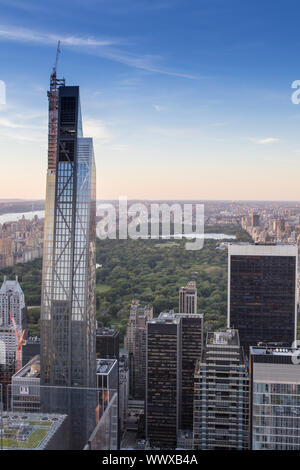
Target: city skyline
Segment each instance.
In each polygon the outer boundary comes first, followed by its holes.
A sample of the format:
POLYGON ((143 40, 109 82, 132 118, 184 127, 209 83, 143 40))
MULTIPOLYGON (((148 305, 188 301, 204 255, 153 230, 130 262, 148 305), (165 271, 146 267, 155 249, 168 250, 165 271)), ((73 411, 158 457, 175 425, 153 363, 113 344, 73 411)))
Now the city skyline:
POLYGON ((47 105, 46 89, 58 38, 62 43, 62 52, 58 67, 58 75, 80 82, 85 113, 84 134, 94 138, 98 169, 97 199, 116 199, 124 193, 131 199, 300 200, 297 175, 300 169, 298 136, 299 108, 292 103, 292 82, 300 78, 300 71, 296 60, 298 39, 297 2, 290 0, 285 8, 278 4, 269 9, 267 3, 255 1, 248 5, 240 5, 237 1, 189 2, 160 0, 156 2, 128 0, 111 2, 77 1, 72 3, 72 23, 66 24, 66 9, 70 4, 69 0, 45 6, 34 0, 25 4, 0 0, 4 20, 0 25, 1 59, 4 66, 0 79, 6 83, 6 105, 0 105, 0 131, 4 155, 3 170, 0 197, 45 199, 47 105), (278 26, 286 33, 278 36, 278 26))
POLYGON ((111 452, 95 456, 103 464, 150 463, 197 464, 203 450, 292 450, 300 448, 300 275, 298 265, 300 249, 299 133, 300 75, 297 64, 299 7, 295 0, 271 2, 264 0, 71 0, 44 2, 35 0, 0 0, 0 57, 3 65, 0 77, 0 135, 3 157, 0 185, 0 419, 0 450, 90 450, 111 452), (128 451, 129 457, 120 457, 116 451, 128 451))

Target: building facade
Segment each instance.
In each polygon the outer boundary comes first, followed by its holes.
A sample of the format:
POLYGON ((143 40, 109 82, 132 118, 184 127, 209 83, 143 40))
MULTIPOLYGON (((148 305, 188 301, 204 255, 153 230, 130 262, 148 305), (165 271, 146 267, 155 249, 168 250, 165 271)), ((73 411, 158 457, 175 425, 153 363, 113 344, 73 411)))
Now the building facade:
POLYGON ((128 361, 128 357, 121 354, 119 362, 119 421, 119 428, 120 441, 123 435, 126 430, 126 425, 128 413, 129 386, 129 378, 128 361))
POLYGON ((95 291, 96 250, 95 245, 96 228, 95 207, 95 167, 92 138, 82 138, 82 126, 79 93, 79 86, 62 86, 58 90, 57 149, 55 172, 51 161, 50 181, 47 182, 42 290, 41 317, 41 384, 52 396, 51 401, 41 395, 42 405, 52 402, 51 411, 66 412, 70 417, 73 439, 72 448, 82 448, 94 426, 95 413, 90 410, 96 403, 96 398, 87 402, 87 394, 83 392, 71 393, 71 387, 96 389, 96 344, 95 291), (66 387, 66 397, 54 398, 55 390, 50 387, 66 387))
POLYGON ((34 356, 39 355, 40 355, 40 338, 36 336, 29 336, 26 340, 22 348, 22 367, 26 365, 34 356))
POLYGON ((300 350, 293 348, 284 348, 271 345, 262 345, 257 347, 250 347, 250 364, 251 404, 251 424, 250 433, 252 450, 300 450, 300 371, 299 358, 300 350))
POLYGON ((24 366, 13 375, 10 390, 10 401, 11 411, 18 412, 28 412, 26 413, 40 412, 40 356, 38 355, 34 357, 24 366))
POLYGON ((182 356, 181 361, 181 369, 182 373, 181 378, 181 392, 182 396, 181 403, 181 420, 180 424, 181 430, 189 431, 193 431, 193 410, 194 388, 194 373, 197 360, 201 357, 203 346, 203 314, 179 314, 175 313, 176 318, 181 319, 181 352, 182 356))
POLYGON ((194 427, 193 432, 194 450, 244 450, 248 448, 249 391, 249 381, 242 348, 240 347, 238 331, 230 329, 215 333, 208 333, 205 348, 201 358, 196 365, 195 374, 194 413, 194 427))
POLYGON ((12 322, 10 316, 10 312, 14 320, 15 325, 19 332, 26 328, 26 310, 24 294, 22 289, 18 281, 18 277, 14 280, 8 280, 5 276, 3 283, 0 289, 0 326, 12 326, 12 322))
POLYGON ((97 328, 96 333, 96 354, 97 358, 108 359, 119 359, 119 345, 120 341, 119 336, 119 332, 113 328, 97 328))
POLYGON ((142 306, 138 300, 134 299, 131 304, 130 312, 125 341, 125 346, 128 351, 129 367, 129 390, 132 397, 145 400, 146 382, 145 378, 146 376, 146 326, 148 321, 152 320, 153 316, 153 308, 148 305, 142 306))
POLYGON ((248 356, 249 346, 254 346, 259 342, 280 342, 286 346, 291 346, 296 337, 297 309, 296 299, 297 295, 297 257, 298 253, 296 245, 283 245, 229 244, 228 249, 228 308, 227 327, 239 329, 240 342, 248 356))
POLYGON ((194 281, 190 281, 185 287, 181 287, 179 290, 179 313, 196 314, 197 312, 197 293, 196 282, 194 281))
POLYGON ((150 447, 176 449, 178 433, 180 427, 181 393, 181 320, 172 314, 162 313, 158 318, 151 320, 147 323, 147 336, 146 401, 146 437, 149 443, 150 447))
MULTIPOLYGON (((0 382, 3 387, 4 406, 6 407, 8 398, 9 400, 8 389, 11 379, 17 368, 17 363, 16 359, 18 340, 17 341, 16 331, 20 338, 23 330, 24 329, 26 331, 27 324, 24 294, 17 278, 14 280, 7 280, 5 276, 3 283, 0 289, 0 382)), ((20 358, 22 361, 22 348, 20 354, 20 358)))

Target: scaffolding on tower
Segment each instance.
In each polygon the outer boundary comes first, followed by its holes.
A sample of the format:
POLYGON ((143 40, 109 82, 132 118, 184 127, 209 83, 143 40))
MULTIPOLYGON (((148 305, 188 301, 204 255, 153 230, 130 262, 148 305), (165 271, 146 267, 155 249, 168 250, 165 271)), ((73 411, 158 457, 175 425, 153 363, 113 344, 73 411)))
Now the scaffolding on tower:
POLYGON ((16 372, 18 372, 21 368, 22 347, 25 343, 24 338, 25 334, 25 330, 23 330, 20 334, 17 328, 13 317, 11 313, 11 311, 9 311, 10 318, 15 332, 17 348, 16 346, 16 368, 17 366, 16 372))
POLYGON ((65 79, 57 79, 57 68, 58 60, 60 52, 60 41, 58 41, 55 64, 52 71, 50 78, 50 89, 47 94, 49 102, 49 120, 48 143, 48 170, 54 173, 56 168, 57 141, 57 132, 58 110, 58 86, 65 86, 65 79))

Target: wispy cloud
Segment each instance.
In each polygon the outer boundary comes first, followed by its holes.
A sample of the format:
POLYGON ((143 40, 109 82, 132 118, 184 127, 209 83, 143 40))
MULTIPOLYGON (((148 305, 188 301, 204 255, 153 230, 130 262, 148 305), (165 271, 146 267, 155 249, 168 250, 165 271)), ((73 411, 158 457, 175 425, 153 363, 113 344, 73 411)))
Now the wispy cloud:
POLYGON ((155 110, 159 112, 167 109, 165 108, 167 107, 159 105, 155 104, 153 106, 155 110))
POLYGON ((100 140, 104 142, 110 142, 112 138, 111 133, 108 127, 103 121, 94 119, 92 118, 86 118, 84 121, 84 135, 88 137, 92 137, 96 140, 100 140))
POLYGON ((145 72, 156 73, 190 79, 211 78, 206 76, 196 76, 192 74, 182 72, 169 69, 162 65, 162 58, 159 56, 155 56, 147 54, 142 55, 131 53, 115 47, 116 46, 123 46, 129 42, 119 38, 103 38, 101 39, 87 36, 71 35, 62 35, 36 31, 31 29, 19 28, 11 26, 0 26, 0 40, 18 42, 32 44, 40 44, 48 46, 56 44, 60 39, 63 47, 76 47, 76 51, 93 55, 124 64, 125 65, 145 71, 145 72))
POLYGON ((11 103, 10 106, 5 106, 1 109, 0 124, 0 134, 1 138, 9 141, 28 142, 35 142, 41 144, 46 143, 47 137, 47 123, 42 113, 38 110, 33 109, 33 110, 24 109, 11 103))
POLYGON ((182 138, 187 138, 190 133, 194 131, 193 129, 179 128, 166 128, 157 126, 153 126, 145 130, 148 132, 169 138, 173 137, 182 138))
POLYGON ((17 42, 21 42, 36 43, 48 45, 56 44, 58 42, 59 38, 63 44, 67 46, 86 46, 84 47, 107 46, 119 43, 117 40, 102 40, 96 39, 89 37, 82 37, 71 35, 59 35, 44 33, 22 28, 0 26, 0 39, 8 40, 17 42))
POLYGON ((45 126, 31 125, 20 123, 15 122, 9 119, 10 118, 0 117, 0 127, 3 127, 11 129, 47 129, 47 127, 45 126))
POLYGON ((279 138, 271 137, 267 137, 269 138, 256 139, 250 138, 249 140, 258 144, 263 144, 261 145, 276 143, 280 141, 280 139, 279 138))
POLYGON ((218 122, 212 123, 208 126, 213 127, 223 127, 228 125, 228 122, 224 121, 222 122, 218 122))

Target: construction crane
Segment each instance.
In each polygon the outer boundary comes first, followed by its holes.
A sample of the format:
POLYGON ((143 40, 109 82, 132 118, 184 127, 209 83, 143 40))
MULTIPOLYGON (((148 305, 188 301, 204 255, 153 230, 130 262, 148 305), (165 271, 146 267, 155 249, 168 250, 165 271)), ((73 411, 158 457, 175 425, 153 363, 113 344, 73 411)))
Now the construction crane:
POLYGON ((22 331, 20 335, 16 327, 14 319, 11 313, 11 311, 9 311, 10 318, 15 332, 17 342, 16 357, 17 366, 17 370, 18 372, 21 368, 21 357, 22 347, 25 343, 24 339, 25 331, 25 330, 22 331))
POLYGON ((56 163, 57 141, 57 129, 58 111, 57 113, 58 105, 58 86, 65 85, 65 79, 57 79, 57 67, 58 63, 59 55, 61 51, 60 46, 60 41, 58 41, 55 63, 50 76, 50 90, 48 91, 49 107, 49 120, 48 143, 48 170, 55 172, 56 163))

